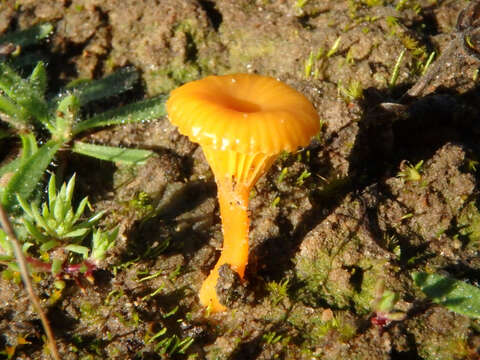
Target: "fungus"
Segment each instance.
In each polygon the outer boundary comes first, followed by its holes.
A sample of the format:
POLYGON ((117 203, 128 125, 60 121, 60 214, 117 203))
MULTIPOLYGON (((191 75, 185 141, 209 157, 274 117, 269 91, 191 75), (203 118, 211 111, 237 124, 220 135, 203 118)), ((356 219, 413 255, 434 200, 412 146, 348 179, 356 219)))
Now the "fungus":
POLYGON ((312 104, 300 93, 274 78, 250 74, 235 74, 220 76, 209 76, 203 79, 188 83, 172 91, 166 105, 170 121, 178 127, 179 132, 200 145, 213 172, 217 186, 223 235, 223 247, 219 260, 202 285, 199 295, 201 304, 208 307, 211 312, 225 311, 225 306, 220 303, 216 293, 216 286, 218 279, 220 266, 227 263, 243 279, 248 259, 248 235, 249 231, 248 204, 250 190, 256 182, 270 167, 280 152, 285 151, 291 152, 309 143, 311 138, 319 131, 319 118, 312 104))

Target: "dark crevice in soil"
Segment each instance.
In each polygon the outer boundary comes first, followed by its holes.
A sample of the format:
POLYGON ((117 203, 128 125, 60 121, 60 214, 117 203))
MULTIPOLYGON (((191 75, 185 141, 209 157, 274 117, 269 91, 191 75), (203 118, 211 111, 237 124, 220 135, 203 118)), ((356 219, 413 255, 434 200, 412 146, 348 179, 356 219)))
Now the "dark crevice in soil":
POLYGON ((393 360, 406 360, 404 359, 413 360, 421 360, 422 358, 418 353, 417 347, 414 335, 410 333, 407 332, 405 336, 408 344, 409 350, 405 351, 400 351, 394 348, 391 353, 390 355, 390 359, 393 360))
POLYGON ((223 17, 216 7, 214 2, 213 1, 205 0, 199 0, 199 3, 202 8, 206 13, 211 23, 215 30, 217 32, 223 20, 223 17))
POLYGON ((106 191, 113 191, 113 175, 116 170, 116 166, 112 162, 104 161, 81 155, 71 153, 69 156, 68 169, 64 179, 69 179, 71 175, 73 175, 72 171, 75 171, 77 178, 83 179, 75 186, 75 196, 80 199, 88 195, 91 202, 105 198, 106 191))

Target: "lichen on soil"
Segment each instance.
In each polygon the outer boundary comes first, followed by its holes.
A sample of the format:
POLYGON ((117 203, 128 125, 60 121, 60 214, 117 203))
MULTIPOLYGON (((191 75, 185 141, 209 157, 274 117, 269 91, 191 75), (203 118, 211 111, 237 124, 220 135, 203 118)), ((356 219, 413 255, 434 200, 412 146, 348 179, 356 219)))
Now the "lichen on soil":
MULTIPOLYGON (((47 52, 52 88, 77 78, 98 78, 128 64, 136 67, 142 75, 144 88, 131 96, 139 97, 167 93, 180 84, 212 74, 247 72, 275 76, 305 94, 314 103, 322 120, 322 131, 307 148, 295 154, 283 154, 252 191, 250 244, 251 252, 245 282, 239 282, 227 267, 222 285, 231 307, 226 313, 209 314, 198 304, 197 291, 219 255, 222 239, 215 184, 201 150, 178 133, 165 117, 146 123, 109 128, 86 135, 83 141, 150 149, 158 155, 137 167, 108 164, 73 156, 68 159, 68 172, 77 174, 78 189, 89 198, 96 209, 107 209, 106 222, 121 227, 116 246, 95 274, 95 283, 81 286, 70 280, 61 297, 51 304, 48 299, 55 290, 51 275, 42 276, 34 285, 47 311, 63 359, 479 359, 480 323, 429 302, 410 277, 413 271, 437 272, 477 284, 479 271, 480 212, 478 203, 479 113, 478 70, 480 63, 474 51, 467 51, 455 26, 458 13, 471 1, 399 0, 187 0, 155 1, 76 0, 70 1, 6 0, 0 2, 0 33, 26 28, 48 20, 56 29, 42 49, 47 52), (398 295, 396 309, 406 316, 381 326, 373 321, 379 284, 398 295), (429 83, 410 97, 405 94, 429 71, 438 71, 429 83), (433 51, 436 57, 428 69, 424 67, 433 51), (398 62, 396 80, 391 79, 398 62), (436 61, 446 68, 435 69, 436 61), (447 49, 455 55, 449 59, 447 49)), ((48 359, 43 330, 21 284, 0 278, 0 351, 16 345, 14 359, 48 359)))

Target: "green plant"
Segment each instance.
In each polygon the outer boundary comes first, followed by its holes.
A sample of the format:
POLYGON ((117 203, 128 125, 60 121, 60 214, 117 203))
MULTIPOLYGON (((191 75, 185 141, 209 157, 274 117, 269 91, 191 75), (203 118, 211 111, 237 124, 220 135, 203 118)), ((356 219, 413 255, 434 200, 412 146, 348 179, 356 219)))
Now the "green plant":
POLYGON ((335 55, 338 51, 342 37, 338 37, 327 52, 322 47, 315 52, 312 50, 307 58, 304 63, 303 73, 306 79, 312 78, 316 79, 319 77, 320 73, 324 71, 326 66, 326 60, 335 55))
MULTIPOLYGON (((75 140, 81 133, 102 127, 150 120, 164 115, 164 96, 142 100, 103 112, 84 119, 81 115, 81 108, 86 105, 124 92, 132 88, 139 78, 137 71, 131 67, 124 68, 102 79, 93 81, 74 81, 54 96, 47 94, 47 73, 43 62, 38 62, 28 78, 21 77, 15 67, 14 59, 2 60, 0 57, 0 120, 9 125, 9 130, 3 132, 3 138, 17 134, 22 142, 21 153, 17 158, 0 168, 0 201, 9 212, 16 204, 17 194, 28 200, 51 162, 60 149, 67 150, 104 160, 134 164, 143 164, 154 153, 148 150, 121 148, 87 143, 75 140), (45 129, 48 134, 45 138, 45 129)), ((18 45, 26 42, 24 32, 19 34, 14 33, 7 37, 0 38, 0 41, 18 41, 18 45)), ((27 37, 31 43, 34 34, 44 35, 52 28, 38 29, 27 37)))
POLYGON ((265 333, 262 335, 262 341, 269 345, 277 343, 283 339, 283 335, 282 334, 278 334, 274 331, 270 331, 265 333))
POLYGON ((390 290, 386 290, 384 287, 384 282, 382 278, 381 280, 377 281, 376 288, 376 297, 372 303, 371 307, 375 315, 371 319, 372 323, 383 326, 393 321, 399 321, 405 319, 406 313, 403 311, 396 309, 395 306, 398 302, 399 298, 398 294, 390 290))
POLYGON ((351 80, 349 84, 345 87, 340 82, 338 85, 338 92, 347 103, 349 103, 353 101, 362 99, 363 97, 363 88, 361 83, 357 80, 351 80))
POLYGON ((396 85, 400 71, 400 66, 402 62, 406 49, 402 50, 398 57, 391 75, 391 77, 388 83, 389 88, 392 89, 396 85))
POLYGON ((98 114, 82 121, 79 112, 81 106, 89 102, 127 90, 138 76, 133 68, 124 69, 101 80, 75 86, 49 101, 45 97, 47 79, 43 62, 37 65, 29 79, 23 79, 8 64, 0 62, 0 90, 4 91, 0 98, 0 107, 1 119, 18 131, 28 132, 20 135, 22 142, 22 153, 19 157, 0 169, 0 176, 11 175, 7 182, 2 181, 1 192, 1 201, 9 211, 15 203, 15 193, 28 198, 57 152, 62 148, 69 148, 73 151, 85 155, 111 161, 140 164, 153 154, 150 150, 128 149, 100 145, 90 144, 74 140, 77 135, 85 131, 104 126, 147 120, 163 115, 163 98, 148 99, 98 114), (34 129, 47 128, 51 136, 42 146, 38 147, 34 129), (112 83, 117 84, 117 88, 112 87, 112 83))
MULTIPOLYGON (((23 243, 23 250, 26 254, 26 259, 33 271, 49 272, 54 275, 71 274, 75 275, 81 273, 88 277, 113 246, 119 230, 103 231, 96 227, 98 220, 104 215, 103 210, 84 220, 84 213, 87 207, 91 208, 87 197, 83 198, 76 209, 72 206, 72 199, 74 194, 75 176, 72 176, 68 183, 62 185, 58 192, 55 185, 55 175, 51 175, 47 192, 47 200, 39 206, 36 201, 30 203, 17 194, 18 201, 23 212, 22 218, 17 221, 17 231, 23 243), (85 238, 91 234, 92 238, 89 245, 85 245, 85 238)), ((12 245, 4 232, 0 230, 0 260, 12 270, 16 271, 17 267, 14 261, 12 245)))
POLYGON ((272 301, 273 306, 277 306, 283 299, 288 297, 288 289, 290 285, 289 283, 289 279, 288 278, 282 280, 278 282, 273 281, 266 284, 266 288, 270 295, 271 303, 272 301))
POLYGON ((307 4, 309 0, 296 0, 295 5, 294 5, 296 8, 301 9, 307 4))
MULTIPOLYGON (((195 340, 193 337, 189 336, 182 338, 175 334, 170 334, 168 327, 162 327, 159 331, 153 334, 147 334, 145 341, 148 345, 148 343, 154 344, 153 345, 155 352, 163 357, 171 358, 173 356, 177 354, 185 354, 190 346, 192 345, 195 340)), ((175 316, 179 308, 180 307, 176 306, 170 311, 162 315, 163 319, 169 318, 175 316)), ((178 322, 183 321, 182 319, 177 319, 178 322)))
POLYGON ((397 176, 406 180, 407 181, 414 181, 419 182, 422 178, 422 171, 423 173, 422 167, 424 162, 423 163, 423 159, 414 165, 411 165, 408 161, 401 164, 401 169, 397 176))

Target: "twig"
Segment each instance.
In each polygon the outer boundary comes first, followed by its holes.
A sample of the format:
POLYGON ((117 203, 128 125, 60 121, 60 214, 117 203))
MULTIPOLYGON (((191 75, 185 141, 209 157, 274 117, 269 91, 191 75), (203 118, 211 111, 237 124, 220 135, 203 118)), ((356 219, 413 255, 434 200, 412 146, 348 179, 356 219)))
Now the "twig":
POLYGON ((0 203, 0 223, 6 234, 12 243, 13 245, 15 256, 17 260, 21 275, 29 297, 35 309, 39 316, 48 340, 48 344, 52 357, 56 360, 60 360, 60 356, 56 344, 55 339, 48 320, 42 309, 40 302, 33 289, 28 272, 26 260, 24 256, 19 242, 15 235, 10 221, 2 205, 0 203))

